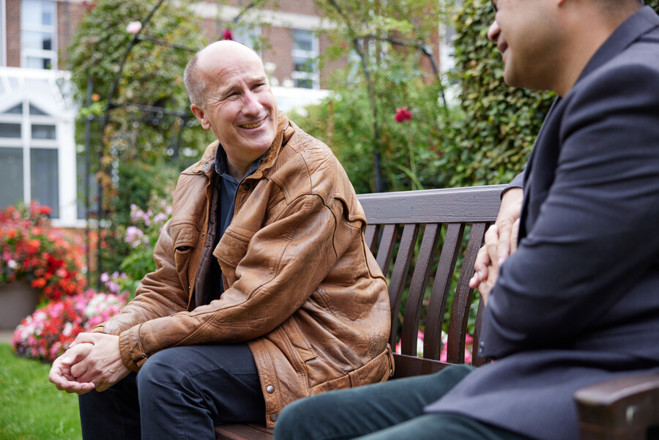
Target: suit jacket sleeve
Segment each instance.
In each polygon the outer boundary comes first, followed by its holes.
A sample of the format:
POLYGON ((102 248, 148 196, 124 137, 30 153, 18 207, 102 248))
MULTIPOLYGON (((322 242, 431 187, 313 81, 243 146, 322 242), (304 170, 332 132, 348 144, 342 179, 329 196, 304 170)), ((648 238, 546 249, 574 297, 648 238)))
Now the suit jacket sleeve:
POLYGON ((543 145, 539 139, 536 148, 559 148, 557 164, 535 163, 534 167, 555 166, 554 181, 548 188, 532 188, 528 197, 544 199, 535 215, 535 222, 521 242, 517 252, 504 263, 484 313, 482 354, 496 358, 527 349, 568 347, 581 335, 601 325, 611 326, 610 310, 659 260, 659 235, 656 230, 659 220, 659 72, 648 63, 633 65, 628 62, 599 69, 580 81, 566 97, 560 122, 559 145, 543 145))

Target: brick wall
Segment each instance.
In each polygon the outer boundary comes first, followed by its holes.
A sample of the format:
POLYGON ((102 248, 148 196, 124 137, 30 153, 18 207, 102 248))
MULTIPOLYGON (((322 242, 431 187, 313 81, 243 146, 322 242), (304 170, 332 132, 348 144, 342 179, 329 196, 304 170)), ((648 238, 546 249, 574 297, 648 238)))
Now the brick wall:
POLYGON ((6 15, 7 21, 6 25, 7 43, 7 66, 12 67, 20 67, 20 32, 21 0, 6 0, 6 15))
POLYGON ((264 62, 271 62, 276 65, 276 69, 273 75, 279 81, 279 85, 283 85, 283 81, 287 79, 292 79, 291 73, 293 72, 292 45, 292 32, 289 28, 262 27, 262 34, 270 44, 268 50, 263 53, 263 58, 264 62))
POLYGON ((72 38, 79 23, 87 12, 87 7, 81 3, 64 1, 62 2, 57 2, 57 35, 58 57, 58 69, 62 70, 66 70, 66 57, 67 49, 71 42, 72 38))

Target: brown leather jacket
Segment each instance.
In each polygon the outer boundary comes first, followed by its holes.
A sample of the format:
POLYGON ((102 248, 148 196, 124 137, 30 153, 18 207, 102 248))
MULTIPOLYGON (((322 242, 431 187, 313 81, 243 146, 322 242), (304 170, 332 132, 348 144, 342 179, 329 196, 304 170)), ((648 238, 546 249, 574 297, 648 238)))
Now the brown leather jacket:
POLYGON ((120 335, 120 348, 124 363, 137 372, 149 355, 167 347, 205 343, 248 343, 255 359, 266 404, 266 424, 272 427, 283 407, 296 399, 334 389, 344 388, 386 380, 394 369, 389 345, 390 313, 385 279, 363 239, 364 213, 344 170, 326 145, 305 133, 281 114, 278 135, 257 170, 242 182, 237 192, 234 217, 212 254, 219 262, 223 273, 224 293, 208 305, 195 306, 194 289, 206 236, 213 189, 212 180, 217 142, 209 146, 200 162, 182 172, 175 192, 172 218, 163 229, 154 253, 157 269, 142 280, 135 298, 116 316, 95 330, 120 335))

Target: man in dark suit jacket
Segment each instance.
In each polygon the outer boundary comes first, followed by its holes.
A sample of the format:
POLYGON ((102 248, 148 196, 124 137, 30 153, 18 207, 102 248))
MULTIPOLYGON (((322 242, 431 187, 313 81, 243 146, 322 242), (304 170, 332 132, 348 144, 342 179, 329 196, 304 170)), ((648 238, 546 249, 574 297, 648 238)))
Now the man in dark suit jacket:
POLYGON ((352 438, 369 434, 369 439, 402 438, 514 439, 519 438, 570 439, 579 437, 573 394, 577 389, 603 380, 659 369, 659 238, 656 228, 659 223, 659 16, 636 0, 493 0, 497 15, 487 34, 503 54, 505 80, 510 86, 554 90, 559 96, 548 114, 526 168, 524 178, 524 202, 519 223, 518 249, 502 264, 496 256, 496 228, 487 235, 491 264, 477 281, 487 303, 483 317, 481 353, 496 360, 480 368, 450 367, 436 374, 321 395, 292 404, 281 415, 275 431, 276 438, 352 438))

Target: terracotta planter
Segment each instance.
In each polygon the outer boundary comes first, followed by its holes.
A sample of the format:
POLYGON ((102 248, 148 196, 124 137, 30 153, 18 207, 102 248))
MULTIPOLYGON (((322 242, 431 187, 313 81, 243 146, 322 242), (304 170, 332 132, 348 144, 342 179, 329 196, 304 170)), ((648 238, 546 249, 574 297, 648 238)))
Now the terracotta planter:
POLYGON ((39 299, 39 290, 30 286, 27 282, 17 282, 13 283, 5 284, 0 285, 0 330, 14 329, 20 323, 22 319, 29 315, 34 311, 39 299))

